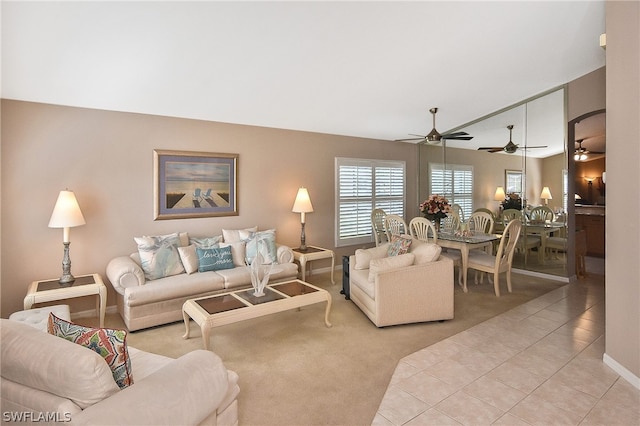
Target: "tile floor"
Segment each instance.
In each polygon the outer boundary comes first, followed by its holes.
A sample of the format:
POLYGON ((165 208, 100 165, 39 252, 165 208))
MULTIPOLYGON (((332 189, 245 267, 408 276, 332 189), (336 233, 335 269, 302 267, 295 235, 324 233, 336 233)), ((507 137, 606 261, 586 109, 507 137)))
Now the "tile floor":
POLYGON ((604 276, 590 275, 586 279, 560 288, 402 359, 397 367, 373 421, 375 425, 640 425, 640 392, 603 363, 604 343, 604 276))

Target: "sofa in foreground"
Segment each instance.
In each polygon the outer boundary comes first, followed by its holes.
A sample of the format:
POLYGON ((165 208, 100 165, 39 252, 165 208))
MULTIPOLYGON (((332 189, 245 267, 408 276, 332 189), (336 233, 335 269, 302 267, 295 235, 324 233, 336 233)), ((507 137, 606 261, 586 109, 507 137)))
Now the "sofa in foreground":
POLYGON ((370 249, 358 249, 350 258, 349 268, 350 298, 377 327, 411 323, 453 319, 454 315, 454 292, 453 261, 440 255, 441 247, 435 244, 427 243, 409 237, 410 246, 401 252, 390 248, 394 243, 386 243, 370 249))
POLYGON ((269 282, 277 282, 296 278, 298 273, 292 250, 287 246, 275 243, 275 230, 258 231, 255 227, 238 230, 223 230, 222 235, 202 238, 191 237, 186 233, 178 233, 160 236, 136 238, 139 250, 128 256, 118 256, 107 263, 106 274, 116 292, 118 310, 128 330, 133 331, 182 320, 182 305, 186 300, 251 286, 250 267, 246 265, 259 250, 265 258, 275 264, 269 282), (203 266, 203 259, 211 259, 210 263, 203 266))
POLYGON ((237 374, 225 368, 220 358, 211 351, 197 350, 175 359, 145 352, 129 347, 133 384, 123 389, 119 387, 106 360, 96 352, 83 346, 39 330, 26 324, 0 318, 1 348, 1 401, 2 423, 15 422, 26 424, 115 425, 238 425, 237 395, 239 391, 237 374))

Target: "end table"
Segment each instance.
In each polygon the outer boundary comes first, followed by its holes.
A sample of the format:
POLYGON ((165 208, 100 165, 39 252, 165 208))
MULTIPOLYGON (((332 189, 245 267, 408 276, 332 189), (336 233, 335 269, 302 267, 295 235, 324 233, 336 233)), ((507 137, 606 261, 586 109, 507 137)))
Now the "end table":
POLYGON ((100 328, 104 327, 104 320, 106 308, 106 288, 99 273, 76 277, 73 285, 67 286, 61 286, 58 279, 36 281, 32 282, 28 288, 26 297, 24 299, 24 309, 27 310, 37 303, 62 300, 90 295, 97 295, 96 310, 99 316, 100 322, 100 328))
POLYGON ((326 259, 331 258, 332 263, 331 268, 331 280, 332 284, 335 284, 334 277, 335 259, 334 252, 331 250, 314 246, 307 246, 306 250, 302 250, 298 247, 292 249, 294 255, 294 259, 300 263, 301 269, 301 277, 302 281, 305 281, 306 275, 306 263, 315 260, 326 259))

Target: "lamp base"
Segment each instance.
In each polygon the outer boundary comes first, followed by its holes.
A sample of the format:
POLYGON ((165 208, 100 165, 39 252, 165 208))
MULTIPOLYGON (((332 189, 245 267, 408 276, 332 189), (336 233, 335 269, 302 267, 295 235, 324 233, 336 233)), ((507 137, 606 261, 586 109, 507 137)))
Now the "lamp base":
POLYGON ((301 224, 301 242, 299 250, 301 251, 305 251, 307 250, 305 232, 305 224, 303 221, 301 224))
POLYGON ((71 273, 71 263, 69 253, 69 242, 63 242, 64 246, 64 252, 62 265, 63 273, 59 281, 60 286, 70 286, 74 284, 75 278, 71 273))

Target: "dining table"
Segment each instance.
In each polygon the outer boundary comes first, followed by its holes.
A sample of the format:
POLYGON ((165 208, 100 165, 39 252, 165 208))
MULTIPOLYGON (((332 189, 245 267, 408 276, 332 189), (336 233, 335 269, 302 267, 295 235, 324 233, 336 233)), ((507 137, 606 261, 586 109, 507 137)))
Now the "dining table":
POLYGON ((461 270, 463 291, 468 293, 467 282, 467 271, 469 254, 470 250, 479 249, 484 249, 487 253, 492 254, 494 241, 500 240, 501 235, 497 234, 489 234, 476 232, 470 233, 465 233, 447 230, 442 230, 438 233, 437 244, 442 247, 460 250, 461 254, 461 270))
POLYGON ((540 222, 526 221, 523 225, 522 233, 525 235, 539 236, 541 243, 538 254, 538 261, 541 265, 545 263, 546 247, 546 242, 548 237, 565 227, 565 223, 561 222, 551 222, 553 221, 540 222))

